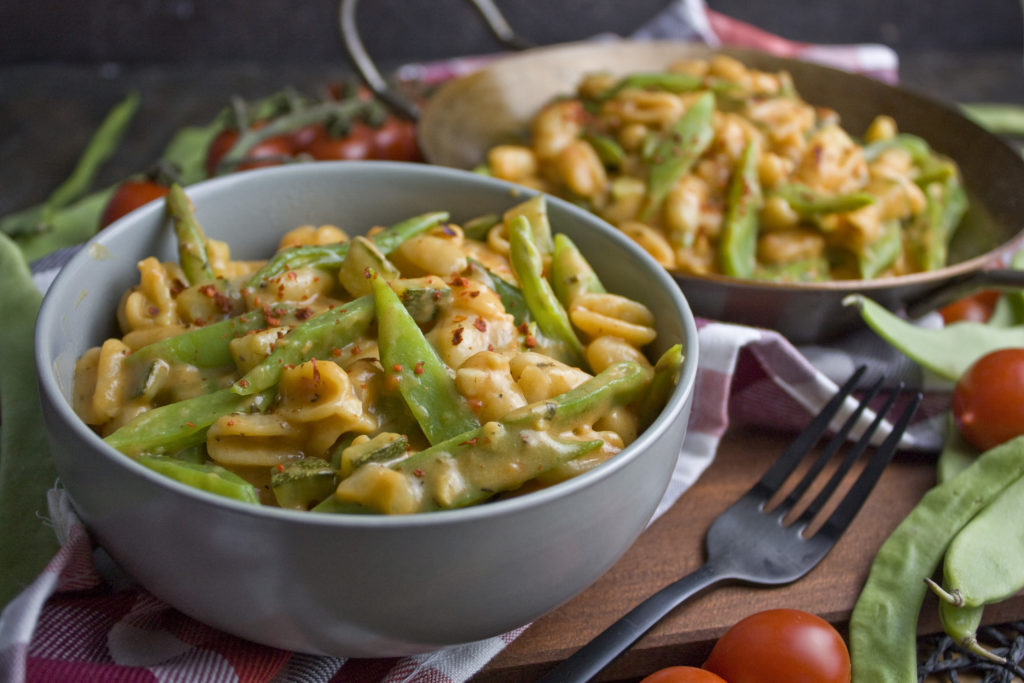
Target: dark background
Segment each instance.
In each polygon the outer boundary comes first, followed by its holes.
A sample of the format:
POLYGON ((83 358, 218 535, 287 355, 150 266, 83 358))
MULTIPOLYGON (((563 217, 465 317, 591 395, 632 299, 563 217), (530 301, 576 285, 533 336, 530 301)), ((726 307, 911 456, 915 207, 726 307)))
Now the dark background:
MULTIPOLYGON (((0 3, 0 215, 42 199, 68 173, 87 139, 111 106, 132 89, 142 94, 142 106, 122 149, 104 171, 101 182, 113 182, 150 164, 177 127, 208 122, 234 94, 259 98, 290 84, 311 93, 353 72, 339 38, 337 0, 5 0, 0 3)), ((826 43, 883 43, 899 53, 902 84, 948 102, 1004 101, 1024 103, 1024 70, 1022 66, 1024 25, 1020 0, 706 0, 713 9, 793 40, 826 43)), ((362 0, 357 17, 368 50, 387 70, 405 62, 496 51, 500 48, 465 0, 362 0)), ((628 34, 670 4, 669 0, 496 0, 512 26, 535 45, 580 39, 604 32, 628 34)))

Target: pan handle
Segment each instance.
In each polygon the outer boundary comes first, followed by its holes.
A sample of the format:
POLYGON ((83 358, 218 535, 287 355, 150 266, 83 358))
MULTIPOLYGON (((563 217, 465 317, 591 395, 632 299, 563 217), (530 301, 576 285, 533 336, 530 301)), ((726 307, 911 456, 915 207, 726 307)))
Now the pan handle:
MULTIPOLYGON (((340 29, 344 46, 360 77, 370 90, 397 113, 413 121, 419 118, 419 107, 392 88, 381 74, 366 50, 359 33, 356 21, 356 11, 358 0, 340 0, 339 17, 340 29)), ((497 40, 509 49, 520 50, 532 47, 530 43, 516 34, 492 0, 469 0, 497 40)))
POLYGON ((1024 271, 1000 268, 983 268, 950 279, 916 297, 905 304, 905 311, 910 318, 917 318, 931 311, 936 310, 961 298, 983 289, 1024 288, 1024 271))

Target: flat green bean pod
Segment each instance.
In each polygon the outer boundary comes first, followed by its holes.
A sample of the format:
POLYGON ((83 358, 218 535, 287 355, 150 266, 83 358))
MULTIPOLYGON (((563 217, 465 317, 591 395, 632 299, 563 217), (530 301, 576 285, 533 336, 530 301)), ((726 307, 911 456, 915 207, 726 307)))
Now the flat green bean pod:
POLYGON ((948 481, 929 490, 879 549, 852 613, 849 628, 853 683, 904 683, 917 680, 916 625, 927 588, 924 580, 935 573, 950 542, 963 527, 1014 481, 1024 475, 1024 436, 983 453, 976 462, 948 481))

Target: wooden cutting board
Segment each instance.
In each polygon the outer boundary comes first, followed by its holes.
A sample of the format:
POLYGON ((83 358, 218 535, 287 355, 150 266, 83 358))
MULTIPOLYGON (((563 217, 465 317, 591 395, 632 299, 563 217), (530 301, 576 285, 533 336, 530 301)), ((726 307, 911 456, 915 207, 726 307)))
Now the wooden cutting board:
MULTIPOLYGON (((567 657, 647 596, 703 563, 703 535, 713 519, 752 485, 791 439, 785 435, 733 428, 723 440, 714 463, 681 499, 646 531, 621 560, 594 585, 552 613, 536 621, 473 679, 474 683, 535 680, 558 661, 567 657)), ((701 665, 718 637, 736 621, 759 610, 782 607, 800 608, 824 617, 845 633, 851 612, 877 549, 934 482, 934 455, 900 453, 895 458, 856 519, 829 555, 805 577, 788 586, 768 588, 734 584, 710 588, 679 607, 594 680, 636 680, 666 665, 701 665)), ((987 610, 985 623, 1003 623, 1024 616, 1024 596, 1020 596, 987 610)), ((928 598, 922 610, 918 633, 940 632, 933 598, 928 598)))

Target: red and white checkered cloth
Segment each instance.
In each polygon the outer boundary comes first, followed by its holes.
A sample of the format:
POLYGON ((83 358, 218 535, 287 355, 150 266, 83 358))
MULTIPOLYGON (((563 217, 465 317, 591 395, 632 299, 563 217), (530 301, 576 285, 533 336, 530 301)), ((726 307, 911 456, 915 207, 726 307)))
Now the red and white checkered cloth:
MULTIPOLYGON (((383 659, 351 659, 306 655, 257 645, 196 622, 164 604, 119 572, 101 550, 94 547, 60 487, 50 492, 50 521, 63 547, 38 579, 6 607, 0 618, 0 680, 16 683, 23 681, 120 681, 124 682, 189 681, 297 682, 310 683, 337 681, 456 683, 470 679, 527 627, 493 638, 414 657, 383 659)), ((774 428, 797 428, 835 393, 836 384, 777 333, 700 320, 699 333, 700 361, 693 412, 674 477, 654 517, 666 511, 709 465, 732 418, 758 422, 774 428)), ((708 9, 698 0, 677 0, 633 36, 640 39, 666 38, 750 47, 825 63, 895 82, 897 63, 893 51, 878 45, 822 46, 790 42, 708 9)), ((485 60, 467 59, 417 67, 418 77, 433 81, 478 68, 485 60)), ((56 270, 52 267, 35 275, 44 290, 56 270)), ((922 447, 928 444, 911 436, 905 445, 922 447)))

